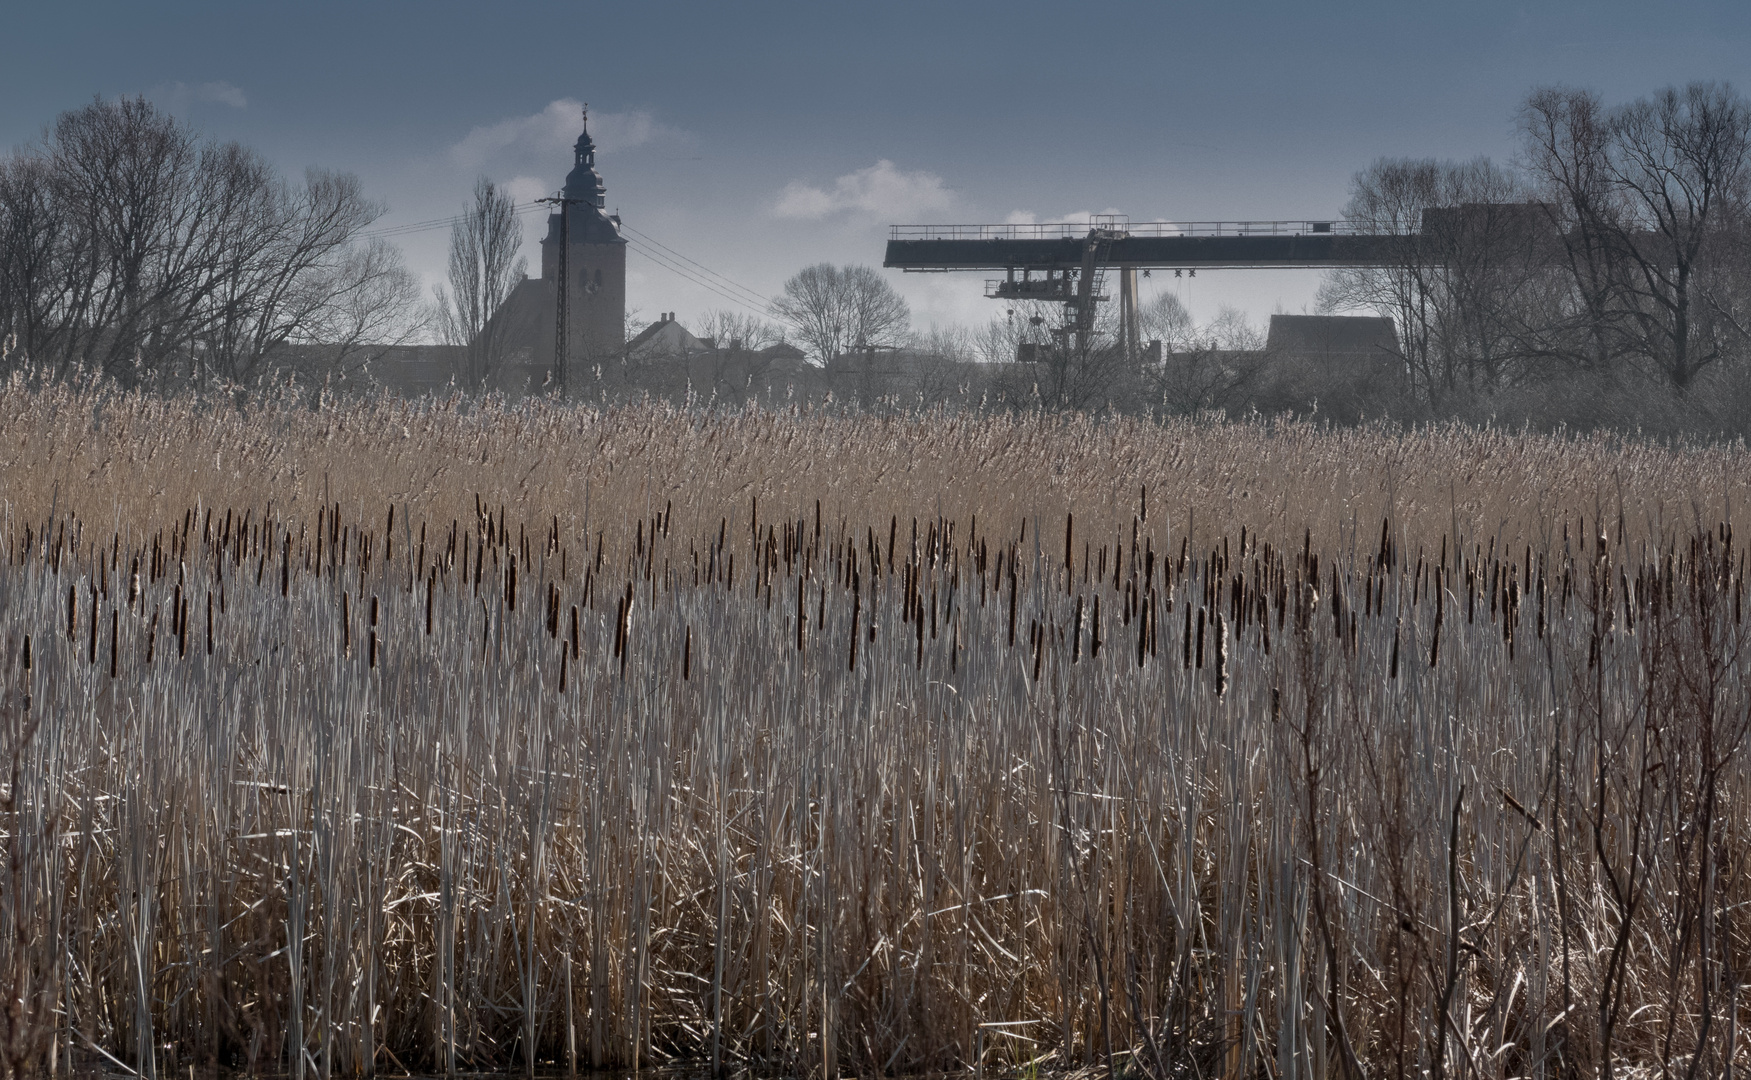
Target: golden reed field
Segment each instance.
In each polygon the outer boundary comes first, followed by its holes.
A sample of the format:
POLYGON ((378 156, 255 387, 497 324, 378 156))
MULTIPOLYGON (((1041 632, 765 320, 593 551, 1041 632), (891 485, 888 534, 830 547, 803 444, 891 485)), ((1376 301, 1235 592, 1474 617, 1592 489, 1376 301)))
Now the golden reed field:
POLYGON ((1751 806, 1743 550, 1734 526, 1751 501, 1748 451, 1460 428, 1333 430, 1291 423, 763 410, 711 415, 655 404, 605 410, 540 403, 183 401, 14 383, 0 387, 0 1059, 0 1073, 93 1068, 167 1078, 194 1069, 318 1076, 605 1067, 792 1076, 1103 1070, 1140 1078, 1723 1076, 1748 1065, 1741 980, 1751 953, 1751 806))

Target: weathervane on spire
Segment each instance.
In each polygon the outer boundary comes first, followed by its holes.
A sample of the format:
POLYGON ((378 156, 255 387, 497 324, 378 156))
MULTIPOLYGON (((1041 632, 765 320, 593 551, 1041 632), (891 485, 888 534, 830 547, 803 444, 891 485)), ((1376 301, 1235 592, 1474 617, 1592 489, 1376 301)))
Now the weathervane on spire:
POLYGON ((582 120, 587 130, 588 112, 588 103, 583 103, 581 110, 582 112, 582 120))

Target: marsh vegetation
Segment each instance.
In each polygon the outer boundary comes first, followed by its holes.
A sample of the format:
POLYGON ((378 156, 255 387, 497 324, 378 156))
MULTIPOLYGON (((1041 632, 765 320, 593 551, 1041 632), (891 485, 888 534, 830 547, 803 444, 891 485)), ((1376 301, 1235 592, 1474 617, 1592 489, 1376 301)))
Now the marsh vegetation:
POLYGON ((1751 473, 1745 449, 1487 431, 923 413, 905 416, 383 401, 317 405, 184 400, 13 383, 0 390, 3 442, 0 872, 0 1044, 8 1070, 118 1061, 148 1077, 213 1065, 309 1075, 665 1063, 782 1075, 1098 1067, 1157 1077, 1720 1075, 1744 1060, 1738 994, 1747 935, 1744 558, 1734 527, 1751 473))

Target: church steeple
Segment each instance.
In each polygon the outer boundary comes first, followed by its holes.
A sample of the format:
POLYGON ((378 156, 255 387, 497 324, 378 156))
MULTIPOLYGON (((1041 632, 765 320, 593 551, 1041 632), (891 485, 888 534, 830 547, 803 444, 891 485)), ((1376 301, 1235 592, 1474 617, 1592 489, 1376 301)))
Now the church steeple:
POLYGON ((600 209, 605 207, 605 186, 601 177, 595 170, 595 145, 588 131, 588 113, 587 104, 583 107, 583 130, 574 145, 574 167, 567 176, 563 192, 565 198, 583 200, 600 209))

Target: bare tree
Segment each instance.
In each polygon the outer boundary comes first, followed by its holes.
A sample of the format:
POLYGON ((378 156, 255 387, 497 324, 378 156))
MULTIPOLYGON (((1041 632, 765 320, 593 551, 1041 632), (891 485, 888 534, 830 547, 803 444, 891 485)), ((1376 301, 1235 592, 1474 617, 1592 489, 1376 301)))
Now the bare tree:
POLYGON ((511 196, 482 175, 476 182, 471 205, 452 227, 448 269, 449 291, 436 287, 439 330, 447 344, 466 348, 465 377, 470 386, 480 387, 500 365, 510 327, 494 316, 510 293, 526 275, 527 260, 518 254, 523 240, 511 196))
POLYGON ((394 249, 361 243, 361 233, 382 211, 364 198, 354 177, 312 171, 300 188, 287 184, 255 153, 234 143, 208 143, 141 98, 95 103, 61 115, 39 144, 16 151, 0 164, 0 335, 17 338, 10 355, 55 375, 91 370, 127 381, 172 386, 212 379, 243 381, 288 364, 292 354, 318 365, 337 356, 325 339, 340 326, 355 327, 354 341, 387 332, 405 333, 414 288, 394 249))
POLYGON ((1107 307, 1098 308, 1094 331, 1086 336, 1086 347, 1078 348, 1077 335, 1062 328, 1065 316, 1061 305, 1038 301, 1018 301, 1011 306, 1004 318, 991 321, 972 341, 972 350, 982 361, 995 365, 992 386, 1001 401, 1014 408, 1099 409, 1131 394, 1134 370, 1114 343, 1117 318, 1107 307))
POLYGON ((698 362, 693 391, 723 405, 739 402, 758 385, 766 385, 775 358, 761 351, 783 339, 782 329, 758 316, 730 309, 715 309, 706 312, 697 321, 695 335, 710 342, 713 348, 698 362))
POLYGON ((878 271, 866 266, 837 267, 823 262, 806 268, 785 282, 782 296, 773 302, 773 313, 785 323, 822 365, 850 349, 892 347, 902 342, 910 321, 909 307, 878 271))
POLYGON ((1540 277, 1548 269, 1546 215, 1532 204, 1518 176, 1482 157, 1466 162, 1382 159, 1355 176, 1345 218, 1368 231, 1391 238, 1386 264, 1332 271, 1319 293, 1323 310, 1371 310, 1395 320, 1414 393, 1437 406, 1454 391, 1497 388, 1527 375, 1541 352, 1530 340, 1529 329, 1544 321, 1530 307, 1544 294, 1540 277))
POLYGON ((966 328, 955 326, 939 326, 910 335, 905 352, 905 362, 900 373, 905 384, 903 390, 907 396, 924 403, 937 403, 977 396, 984 389, 976 363, 977 345, 974 334, 966 328))
POLYGON ((269 367, 297 367, 312 375, 356 369, 378 347, 399 344, 415 333, 418 286, 396 249, 381 240, 358 241, 357 234, 380 210, 364 199, 355 176, 311 170, 302 189, 289 190, 282 184, 259 207, 259 226, 251 242, 225 252, 213 293, 219 300, 212 321, 196 342, 208 372, 231 381, 246 381, 269 367))
POLYGON ((1110 406, 1129 396, 1136 371, 1117 343, 1117 314, 1110 304, 1097 309, 1092 332, 1082 335, 1064 328, 1065 313, 1060 308, 1049 315, 1039 310, 1029 311, 1027 336, 1036 339, 1032 351, 1033 391, 1040 406, 1049 409, 1096 410, 1110 406))
POLYGON ((711 340, 717 350, 731 354, 757 351, 782 340, 783 334, 780 328, 759 316, 728 309, 714 309, 703 314, 698 321, 694 332, 697 337, 711 340))
POLYGON ((1712 296, 1737 224, 1742 225, 1751 173, 1751 104, 1725 83, 1693 83, 1681 91, 1671 87, 1616 110, 1611 119, 1607 161, 1612 182, 1621 193, 1624 214, 1618 235, 1631 264, 1627 280, 1638 352, 1662 370, 1675 387, 1686 388, 1698 371, 1721 356, 1720 327, 1712 317, 1721 313, 1712 296))
POLYGON ((1144 402, 1171 413, 1190 415, 1212 410, 1238 409, 1244 406, 1266 363, 1265 334, 1236 309, 1224 307, 1213 321, 1200 328, 1172 294, 1163 293, 1139 311, 1140 327, 1162 346, 1159 362, 1146 363, 1141 373, 1144 402))
MULTIPOLYGON (((1539 187, 1559 234, 1572 297, 1567 320, 1571 351, 1583 351, 1591 367, 1605 371, 1621 356, 1640 363, 1681 391, 1732 342, 1745 340, 1746 215, 1751 193, 1751 104, 1724 83, 1697 83, 1680 90, 1669 88, 1611 111, 1591 91, 1542 87, 1528 96, 1520 120, 1524 164, 1539 187)), ((1563 334, 1552 333, 1553 349, 1563 349, 1563 334)))
POLYGON ((6 343, 6 353, 21 360, 46 351, 57 320, 58 285, 66 273, 62 263, 67 254, 61 237, 67 225, 56 211, 50 163, 39 155, 19 154, 0 160, 0 339, 6 343))
POLYGON ((1144 341, 1162 341, 1165 349, 1170 343, 1187 339, 1195 333, 1194 322, 1189 312, 1174 293, 1163 292, 1156 295, 1153 299, 1139 307, 1137 314, 1140 338, 1144 341))
POLYGON ((1608 115, 1598 95, 1588 90, 1549 87, 1533 90, 1520 112, 1521 164, 1529 175, 1540 204, 1560 240, 1560 264, 1567 270, 1571 291, 1569 303, 1557 307, 1544 335, 1547 349, 1584 370, 1608 371, 1621 351, 1618 329, 1623 285, 1621 246, 1614 238, 1623 217, 1620 194, 1612 185, 1606 160, 1609 137, 1608 115))

